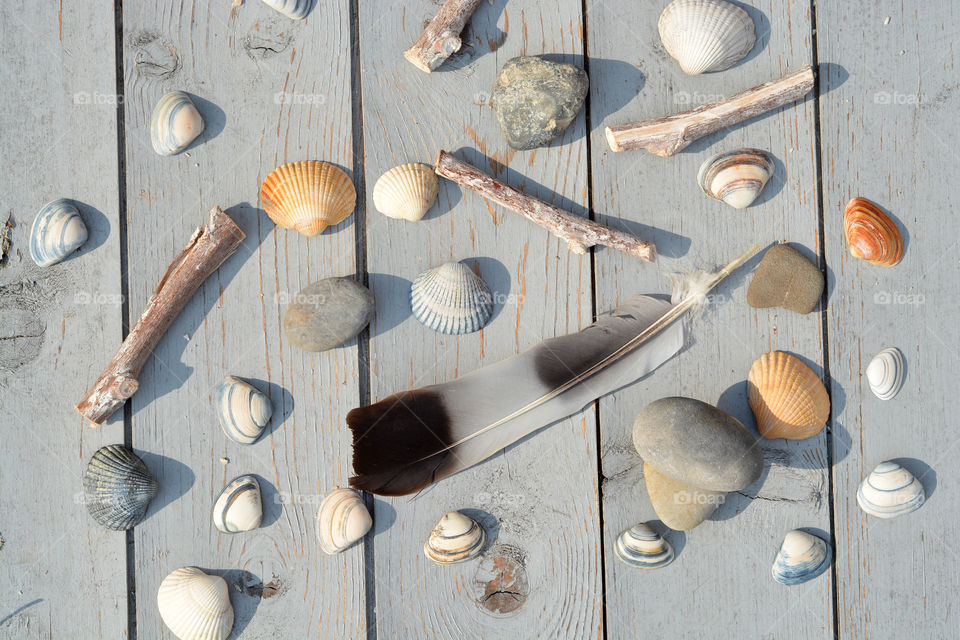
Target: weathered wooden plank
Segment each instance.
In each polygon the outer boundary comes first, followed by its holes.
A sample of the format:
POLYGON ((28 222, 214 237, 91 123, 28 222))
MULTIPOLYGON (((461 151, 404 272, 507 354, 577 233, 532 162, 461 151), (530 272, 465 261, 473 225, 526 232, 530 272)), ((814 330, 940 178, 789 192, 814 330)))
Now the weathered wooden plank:
MULTIPOLYGON (((378 637, 598 637, 603 631, 594 415, 590 409, 538 433, 480 465, 442 481, 414 498, 376 499, 374 548, 378 637), (511 548, 462 565, 439 567, 426 560, 421 548, 431 528, 445 511, 476 508, 493 536, 511 548), (493 594, 497 573, 525 572, 526 586, 505 588, 522 594, 493 594), (508 611, 517 601, 526 599, 522 607, 508 611)), ((371 394, 374 401, 396 391, 451 379, 513 354, 547 337, 573 332, 591 321, 590 259, 573 254, 551 234, 514 213, 488 205, 474 193, 442 180, 438 203, 422 222, 412 223, 386 218, 368 205, 368 268, 379 311, 371 329, 371 394), (431 332, 409 315, 409 283, 419 272, 447 261, 466 259, 490 285, 498 299, 494 319, 483 331, 457 338, 431 332)), ((402 55, 438 8, 434 2, 360 2, 360 25, 366 178, 371 187, 383 171, 407 161, 432 163, 442 148, 547 201, 585 215, 587 166, 583 115, 577 118, 559 142, 528 153, 509 150, 487 101, 498 70, 509 58, 522 54, 546 54, 582 65, 581 3, 568 0, 550 3, 516 0, 481 3, 463 34, 464 48, 429 76, 409 64, 402 55)))
POLYGON ((349 2, 319 3, 304 22, 291 21, 258 1, 232 8, 223 3, 184 4, 170 1, 124 3, 124 27, 131 312, 139 313, 162 270, 214 204, 221 204, 248 235, 242 246, 199 291, 170 330, 141 375, 141 388, 133 400, 133 439, 161 477, 160 509, 136 531, 137 614, 140 637, 167 637, 154 602, 159 583, 169 571, 188 564, 223 573, 234 586, 235 634, 247 638, 276 637, 278 628, 289 636, 356 637, 366 634, 362 546, 332 558, 322 555, 315 537, 314 515, 322 495, 347 481, 349 442, 342 414, 357 402, 358 380, 356 343, 315 356, 296 350, 281 332, 282 316, 288 301, 304 286, 323 277, 351 275, 355 268, 355 230, 351 219, 311 240, 276 227, 257 206, 259 182, 279 163, 320 158, 352 170, 349 2), (271 396, 275 415, 268 434, 252 447, 242 447, 226 439, 212 411, 211 392, 226 374, 247 378, 271 396), (163 93, 176 88, 194 94, 208 127, 199 143, 176 157, 158 157, 150 148, 148 127, 153 105, 163 93), (245 472, 259 475, 264 492, 265 526, 253 532, 230 536, 217 533, 209 517, 215 496, 230 479, 245 472))
POLYGON ((837 530, 838 619, 841 637, 948 637, 956 635, 960 614, 954 604, 960 560, 953 540, 960 499, 948 490, 936 490, 939 476, 945 488, 956 469, 955 416, 960 407, 953 374, 958 365, 957 249, 954 212, 960 200, 950 185, 953 158, 960 136, 957 131, 957 8, 946 5, 905 6, 892 2, 879 2, 852 13, 831 4, 818 5, 819 57, 826 66, 821 103, 824 205, 830 296, 828 323, 834 404, 835 503, 837 530), (904 260, 893 268, 876 267, 850 256, 844 243, 842 215, 846 203, 855 196, 867 197, 892 214, 904 233, 906 248, 904 260), (880 520, 862 513, 856 502, 857 485, 879 462, 897 458, 925 485, 929 501, 918 512, 893 520, 880 520), (872 356, 889 345, 900 348, 908 362, 905 386, 896 398, 885 402, 874 397, 863 374, 872 356))
MULTIPOLYGON (((672 158, 660 158, 643 151, 612 153, 604 141, 603 126, 678 112, 766 81, 812 62, 810 18, 806 4, 763 1, 746 7, 756 23, 759 43, 745 61, 721 73, 690 77, 662 50, 656 22, 665 3, 595 4, 586 17, 591 80, 592 200, 600 221, 642 232, 655 241, 662 259, 652 267, 607 251, 596 251, 597 310, 605 311, 630 294, 669 291, 665 274, 728 261, 755 242, 765 247, 776 241, 789 241, 813 258, 819 250, 818 217, 815 188, 814 106, 812 99, 698 141, 672 158), (776 175, 754 206, 739 212, 705 196, 696 184, 697 168, 711 154, 745 146, 767 149, 777 158, 776 175)), ((631 428, 638 410, 659 397, 682 395, 712 403, 756 429, 746 400, 745 377, 753 360, 771 348, 799 354, 820 372, 823 352, 819 312, 803 317, 784 310, 753 310, 744 301, 752 261, 715 291, 715 309, 694 328, 693 345, 647 379, 600 402, 608 634, 613 638, 634 637, 639 613, 649 634, 666 637, 725 637, 734 629, 742 637, 823 637, 832 633, 830 575, 790 589, 771 580, 770 565, 785 532, 801 526, 829 531, 827 459, 825 434, 801 442, 762 441, 767 469, 761 479, 746 491, 730 494, 711 520, 688 532, 667 534, 678 552, 674 565, 654 572, 638 572, 619 563, 612 552, 617 534, 634 523, 656 519, 645 490, 640 461, 632 445, 631 428)))
POLYGON ((0 454, 0 636, 6 638, 73 637, 80 629, 86 637, 117 638, 127 633, 125 534, 104 530, 89 517, 83 504, 82 476, 89 458, 101 445, 123 442, 122 420, 99 430, 83 424, 72 407, 121 338, 120 246, 118 225, 117 112, 113 6, 15 3, 0 5, 0 31, 6 50, 0 65, 5 104, 0 117, 0 149, 7 160, 0 179, 4 195, 0 226, 12 215, 11 253, 7 267, 0 270, 0 415, 5 441, 0 454), (89 231, 89 239, 79 253, 56 265, 41 269, 31 260, 27 243, 34 216, 46 202, 62 197, 76 200, 89 231))

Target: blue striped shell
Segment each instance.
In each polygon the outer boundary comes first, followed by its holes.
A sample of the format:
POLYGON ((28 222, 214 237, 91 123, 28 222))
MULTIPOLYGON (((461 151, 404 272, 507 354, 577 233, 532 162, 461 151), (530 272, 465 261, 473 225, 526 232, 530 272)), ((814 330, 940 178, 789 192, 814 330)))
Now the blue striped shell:
POLYGON ((776 581, 788 586, 803 583, 823 573, 830 564, 832 556, 832 549, 825 541, 814 535, 801 530, 793 530, 786 535, 772 567, 772 576, 776 581))
POLYGON ((620 561, 629 566, 645 569, 654 569, 666 566, 674 560, 675 554, 671 544, 645 523, 639 523, 621 533, 616 542, 614 550, 616 555, 620 561))
POLYGON ((153 112, 150 129, 152 145, 156 153, 167 156, 178 154, 187 148, 204 130, 204 120, 194 105, 188 94, 181 91, 174 91, 166 94, 160 98, 153 112))
POLYGON ((310 12, 316 0, 263 0, 264 4, 278 11, 292 19, 299 20, 304 19, 310 12))
POLYGON ((232 440, 243 445, 251 445, 259 438, 271 418, 273 408, 269 398, 250 384, 234 376, 227 376, 219 384, 214 393, 214 407, 224 433, 232 440))
POLYGON ((149 472, 143 461, 131 450, 121 444, 104 446, 93 454, 84 474, 83 481, 86 508, 92 517, 101 525, 112 530, 128 530, 143 520, 150 502, 158 492, 158 483, 149 472))
POLYGON ((474 332, 484 327, 492 315, 493 307, 492 295, 488 285, 465 264, 451 262, 421 273, 414 281, 411 287, 410 301, 414 317, 425 326, 437 332, 448 334, 462 334, 474 332))
POLYGON ((39 266, 44 267, 57 263, 82 246, 88 237, 88 231, 75 205, 67 199, 57 199, 43 206, 35 218, 31 228, 29 244, 30 255, 39 266))
POLYGON ((895 462, 886 461, 877 466, 861 483, 857 492, 857 501, 863 511, 878 518, 892 518, 912 512, 922 506, 925 500, 925 493, 922 484, 907 470, 895 462))
POLYGON ((253 530, 259 527, 262 522, 262 503, 260 486, 255 476, 249 475, 243 475, 232 480, 221 492, 215 501, 212 516, 213 521, 217 529, 224 533, 234 533, 253 530))

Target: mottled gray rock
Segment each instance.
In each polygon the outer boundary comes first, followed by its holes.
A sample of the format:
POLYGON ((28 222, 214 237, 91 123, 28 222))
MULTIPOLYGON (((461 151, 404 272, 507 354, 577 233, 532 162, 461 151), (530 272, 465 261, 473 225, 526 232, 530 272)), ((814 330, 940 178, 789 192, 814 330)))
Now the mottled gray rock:
POLYGON ((747 297, 748 304, 755 308, 781 307, 802 314, 811 313, 819 304, 824 285, 823 275, 817 266, 796 249, 786 244, 776 244, 768 250, 760 263, 748 288, 747 297))
POLYGON ((588 87, 588 78, 585 71, 571 64, 554 62, 534 56, 524 56, 511 59, 501 69, 492 91, 492 105, 496 112, 503 133, 509 145, 515 149, 524 150, 546 145, 557 136, 561 135, 583 106, 588 87))
POLYGON ((665 525, 674 530, 684 531, 694 528, 709 517, 725 499, 727 493, 699 488, 676 480, 657 471, 647 463, 643 464, 644 475, 646 488, 653 507, 658 517, 665 525))
POLYGON ((369 290, 350 278, 337 277, 324 279, 309 285, 296 294, 284 316, 284 331, 292 344, 307 351, 318 352, 332 349, 355 337, 372 319, 374 312, 374 298, 369 290))

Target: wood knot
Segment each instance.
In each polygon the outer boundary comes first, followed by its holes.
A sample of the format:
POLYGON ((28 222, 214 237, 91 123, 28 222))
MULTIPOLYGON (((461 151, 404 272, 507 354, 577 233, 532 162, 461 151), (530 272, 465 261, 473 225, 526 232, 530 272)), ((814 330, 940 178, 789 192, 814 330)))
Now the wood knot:
POLYGON ((526 553, 517 546, 497 543, 491 546, 483 555, 474 575, 473 586, 474 596, 478 605, 486 612, 498 616, 514 615, 527 601, 529 590, 525 565, 526 553))

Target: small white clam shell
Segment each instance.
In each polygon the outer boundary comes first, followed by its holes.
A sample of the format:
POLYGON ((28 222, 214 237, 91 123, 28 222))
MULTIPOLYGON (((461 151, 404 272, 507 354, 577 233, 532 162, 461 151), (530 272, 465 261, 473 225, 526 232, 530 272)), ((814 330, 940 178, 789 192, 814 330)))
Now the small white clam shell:
POLYGON ((737 209, 744 209, 754 202, 775 170, 775 164, 769 153, 759 149, 746 148, 717 154, 707 159, 701 166, 698 173, 698 182, 704 193, 737 209))
POLYGON ((678 62, 685 73, 692 75, 726 69, 747 55, 754 46, 756 39, 753 21, 745 10, 725 0, 673 0, 662 12, 658 22, 658 29, 664 48, 678 62))
POLYGON ((88 237, 88 231, 75 205, 67 199, 58 199, 44 205, 33 221, 30 234, 29 246, 30 254, 38 266, 45 267, 61 261, 84 244, 88 237))
POLYGON ((424 553, 427 558, 438 564, 453 564, 463 562, 475 557, 482 551, 486 541, 486 535, 482 527, 470 517, 458 511, 453 511, 444 515, 433 529, 424 545, 424 553))
POLYGON ((209 575, 194 567, 183 567, 172 572, 162 581, 157 594, 157 606, 162 619, 173 634, 181 640, 226 640, 230 633, 234 620, 234 612, 230 602, 227 583, 219 576, 209 575))
POLYGON ((893 461, 886 461, 877 466, 861 483, 857 492, 857 501, 863 511, 878 518, 892 518, 912 512, 922 506, 925 500, 925 494, 923 486, 909 471, 893 461))
POLYGON ((388 217, 416 221, 420 220, 436 201, 439 186, 436 174, 431 167, 417 162, 394 167, 382 175, 374 186, 373 199, 376 209, 388 217))
POLYGON ((360 494, 353 489, 344 488, 333 491, 325 497, 318 510, 316 518, 317 536, 322 550, 329 555, 341 552, 365 536, 372 526, 372 519, 360 494))
POLYGON ((240 444, 247 445, 253 444, 260 436, 269 422, 273 409, 270 398, 242 379, 232 376, 226 376, 219 384, 214 393, 214 408, 223 431, 232 440, 240 444))
POLYGON ((212 515, 214 524, 219 531, 226 533, 233 533, 253 530, 261 525, 263 512, 260 487, 256 478, 251 475, 243 475, 232 480, 221 492, 215 502, 212 515))
POLYGON ((448 334, 464 334, 480 330, 490 319, 493 309, 492 293, 486 283, 465 264, 450 262, 424 272, 417 276, 411 287, 410 301, 414 317, 425 326, 437 332, 448 334))
POLYGON ((303 19, 308 15, 315 4, 316 0, 263 0, 264 4, 278 11, 291 19, 299 20, 303 19))
POLYGON ((172 91, 162 96, 154 108, 151 121, 151 138, 153 147, 156 153, 167 156, 175 155, 186 149, 204 130, 204 120, 188 95, 181 91, 172 91))
POLYGON ((93 454, 84 473, 83 480, 85 504, 88 512, 100 525, 112 530, 127 530, 140 523, 146 514, 149 504, 158 492, 158 483, 148 470, 144 462, 131 450, 120 444, 103 446, 93 454))
POLYGON ((899 392, 903 385, 905 372, 905 360, 903 355, 897 348, 887 348, 876 355, 869 364, 866 370, 866 375, 870 388, 877 397, 882 400, 892 399, 899 392))
POLYGON ((824 540, 810 533, 800 530, 794 530, 787 533, 778 553, 775 558, 771 571, 773 578, 784 585, 796 585, 810 580, 824 572, 830 564, 832 556, 832 549, 824 540))
POLYGON ((615 543, 615 553, 619 560, 629 566, 645 569, 654 569, 663 567, 671 563, 675 556, 672 545, 645 523, 639 523, 622 532, 615 543))

